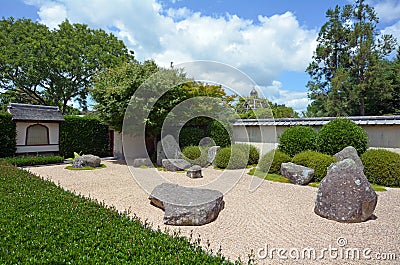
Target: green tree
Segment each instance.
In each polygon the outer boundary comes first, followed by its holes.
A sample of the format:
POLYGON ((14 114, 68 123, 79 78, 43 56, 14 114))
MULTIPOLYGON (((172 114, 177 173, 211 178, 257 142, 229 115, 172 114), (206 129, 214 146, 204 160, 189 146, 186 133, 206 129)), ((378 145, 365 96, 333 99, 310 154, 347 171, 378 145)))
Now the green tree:
POLYGON ((366 4, 364 0, 356 0, 354 5, 345 5, 342 9, 338 6, 333 9, 329 9, 326 14, 328 20, 322 27, 318 36, 318 44, 312 61, 306 70, 311 78, 307 85, 310 91, 309 96, 314 101, 310 109, 318 109, 315 114, 336 116, 341 115, 364 115, 366 111, 366 102, 371 91, 376 89, 384 94, 390 94, 392 87, 382 80, 378 80, 378 72, 383 59, 393 51, 395 43, 394 37, 387 35, 380 35, 376 29, 378 19, 373 8, 366 4))
POLYGON ((50 30, 42 24, 26 19, 17 19, 9 18, 0 21, 0 34, 5 37, 0 39, 0 88, 13 91, 18 94, 24 94, 24 98, 29 98, 31 103, 59 106, 62 113, 66 112, 68 103, 72 100, 77 100, 84 110, 87 106, 88 89, 93 85, 93 77, 100 71, 120 64, 133 58, 122 41, 118 40, 115 36, 104 31, 91 29, 82 24, 72 24, 66 21, 60 24, 58 29, 50 30))
POLYGON ((142 127, 134 122, 142 122, 146 129, 145 134, 146 140, 149 144, 149 150, 155 150, 156 144, 160 137, 162 126, 168 114, 177 106, 182 102, 188 99, 196 97, 200 100, 196 105, 187 104, 182 110, 183 115, 177 118, 186 119, 193 123, 199 124, 210 122, 208 118, 203 116, 196 117, 196 113, 210 113, 214 111, 222 110, 228 106, 234 97, 226 95, 221 86, 199 83, 187 78, 181 69, 164 69, 159 67, 152 61, 146 61, 142 63, 136 61, 132 61, 121 66, 102 72, 96 79, 94 86, 91 90, 91 94, 96 103, 95 108, 99 113, 100 117, 118 131, 122 131, 123 126, 134 126, 128 130, 134 134, 141 133, 134 131, 142 127), (218 99, 215 105, 210 104, 210 98, 218 99), (200 104, 201 100, 205 100, 204 104, 200 104), (218 104, 223 102, 223 107, 218 104), (216 106, 211 109, 210 106, 216 106))

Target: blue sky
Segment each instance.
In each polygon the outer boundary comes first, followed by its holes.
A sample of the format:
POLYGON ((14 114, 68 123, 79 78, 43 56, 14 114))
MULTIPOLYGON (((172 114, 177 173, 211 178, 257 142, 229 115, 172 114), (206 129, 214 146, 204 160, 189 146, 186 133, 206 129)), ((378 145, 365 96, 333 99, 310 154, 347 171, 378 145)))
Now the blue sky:
MULTIPOLYGON (((258 0, 251 1, 235 0, 88 0, 0 0, 0 16, 18 18, 25 17, 45 24, 51 28, 55 27, 66 18, 75 23, 84 23, 93 28, 102 28, 114 34, 124 41, 129 48, 135 51, 136 58, 140 60, 153 59, 162 66, 168 66, 172 60, 176 64, 196 60, 209 60, 221 62, 237 68, 252 78, 267 97, 274 102, 290 106, 299 111, 305 110, 308 103, 306 83, 309 79, 305 69, 309 63, 316 46, 316 39, 319 29, 325 23, 325 12, 337 4, 341 6, 352 1, 311 0, 296 1, 282 0, 278 1, 258 0)), ((378 29, 385 33, 390 33, 400 39, 400 0, 367 0, 374 7, 380 18, 378 29)), ((252 88, 243 88, 241 94, 247 95, 252 88)))

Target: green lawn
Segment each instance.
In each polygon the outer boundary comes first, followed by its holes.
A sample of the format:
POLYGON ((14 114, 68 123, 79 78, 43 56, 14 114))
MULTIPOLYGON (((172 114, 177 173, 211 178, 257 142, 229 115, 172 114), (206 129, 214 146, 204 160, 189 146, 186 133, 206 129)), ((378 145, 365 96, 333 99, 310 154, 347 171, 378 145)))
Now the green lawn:
POLYGON ((75 195, 50 182, 33 175, 28 172, 2 162, 0 168, 0 264, 215 264, 228 263, 225 258, 217 254, 212 255, 201 249, 198 245, 179 235, 171 236, 162 231, 151 229, 150 225, 142 222, 137 218, 132 218, 125 214, 120 214, 114 209, 107 208, 101 203, 75 195))

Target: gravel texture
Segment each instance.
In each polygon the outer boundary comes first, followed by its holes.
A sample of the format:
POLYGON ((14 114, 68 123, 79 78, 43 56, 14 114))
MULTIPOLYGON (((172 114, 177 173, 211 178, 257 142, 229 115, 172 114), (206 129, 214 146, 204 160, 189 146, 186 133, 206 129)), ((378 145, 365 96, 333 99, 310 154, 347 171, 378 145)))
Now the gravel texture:
MULTIPOLYGON (((352 224, 340 223, 322 218, 313 212, 317 189, 312 187, 265 181, 253 192, 249 192, 249 185, 253 177, 236 170, 230 170, 230 174, 243 175, 229 192, 224 191, 225 209, 221 211, 216 221, 201 227, 167 226, 171 229, 179 229, 183 234, 188 236, 192 233, 195 240, 200 234, 203 246, 210 242, 209 248, 215 252, 221 248, 221 253, 232 261, 240 257, 242 261, 247 261, 249 254, 260 264, 378 264, 383 258, 382 264, 400 264, 400 189, 389 189, 385 192, 378 192, 378 203, 372 219, 365 222, 352 224), (310 260, 307 254, 314 251, 316 256, 310 260), (353 256, 358 250, 360 255, 359 259, 353 256), (265 258, 265 249, 269 254, 265 258)), ((146 191, 141 187, 123 162, 110 160, 102 162, 108 167, 89 171, 74 171, 65 169, 66 165, 57 165, 26 168, 27 170, 50 180, 75 193, 90 197, 114 206, 121 211, 127 210, 152 224, 155 228, 159 227, 164 228, 162 210, 151 205, 146 191)), ((181 172, 154 172, 155 169, 137 169, 139 173, 151 180, 155 173, 174 183, 189 186, 200 186, 211 182, 223 173, 219 170, 215 170, 210 167, 203 170, 203 179, 191 179, 181 172)))

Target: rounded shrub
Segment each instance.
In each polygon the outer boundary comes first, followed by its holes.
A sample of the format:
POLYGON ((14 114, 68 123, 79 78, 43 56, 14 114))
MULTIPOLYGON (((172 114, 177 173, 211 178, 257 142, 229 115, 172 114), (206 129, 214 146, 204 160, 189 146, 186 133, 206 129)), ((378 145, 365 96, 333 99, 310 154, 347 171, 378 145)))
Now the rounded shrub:
POLYGON ((357 151, 359 155, 363 154, 367 150, 368 146, 368 138, 366 132, 359 126, 349 119, 337 118, 324 125, 320 130, 317 137, 316 142, 318 151, 326 154, 333 155, 340 151, 344 148, 348 146, 353 146, 357 151))
POLYGON ((314 169, 314 181, 318 182, 320 181, 326 176, 327 172, 327 167, 328 167, 333 163, 337 162, 336 158, 330 155, 325 154, 314 151, 303 151, 293 157, 292 162, 296 164, 305 166, 314 169))
POLYGON ((231 141, 230 136, 228 132, 224 126, 219 122, 215 120, 214 120, 209 127, 208 132, 208 136, 213 139, 216 144, 217 145, 223 147, 227 147, 231 145, 231 141))
POLYGON ((241 143, 236 143, 238 144, 234 144, 230 147, 234 150, 240 149, 241 150, 247 154, 248 158, 247 166, 248 165, 254 165, 258 163, 260 154, 259 150, 253 145, 241 143))
POLYGON ((193 165, 198 165, 204 167, 208 165, 207 158, 207 149, 202 147, 196 146, 188 146, 183 148, 182 153, 184 157, 182 157, 193 165))
POLYGON ((290 156, 286 154, 279 150, 273 150, 263 155, 260 160, 258 166, 258 168, 260 171, 272 174, 281 174, 280 169, 281 171, 281 164, 284 163, 290 162, 291 160, 290 156))
POLYGON ((289 156, 293 156, 303 151, 310 150, 316 151, 316 141, 317 133, 312 127, 308 126, 294 126, 285 130, 280 136, 279 141, 278 149, 283 152, 289 155, 289 156))
POLYGON ((245 168, 247 164, 248 156, 242 149, 238 148, 225 147, 218 150, 217 154, 215 158, 215 164, 218 168, 235 169, 245 168))
POLYGON ((180 132, 179 135, 179 144, 181 148, 188 146, 195 146, 199 144, 200 140, 204 137, 204 133, 202 129, 194 127, 183 127, 180 132))
POLYGON ((376 184, 385 186, 394 187, 392 186, 399 187, 400 185, 400 154, 395 153, 387 150, 381 149, 370 149, 360 156, 364 166, 364 172, 369 181, 376 184))

